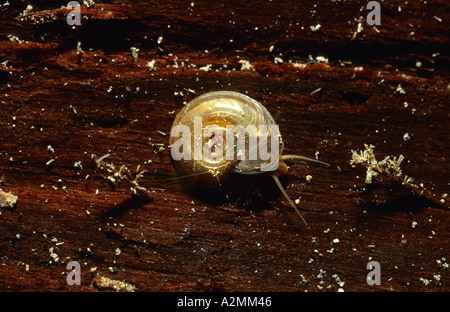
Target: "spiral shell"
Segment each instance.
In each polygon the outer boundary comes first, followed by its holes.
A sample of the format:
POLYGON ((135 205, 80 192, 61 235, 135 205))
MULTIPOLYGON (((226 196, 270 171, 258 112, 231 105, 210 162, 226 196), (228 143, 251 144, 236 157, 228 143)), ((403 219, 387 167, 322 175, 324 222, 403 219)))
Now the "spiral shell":
POLYGON ((282 155, 284 145, 277 126, 273 118, 264 106, 246 95, 230 91, 220 91, 207 93, 196 98, 187 104, 177 115, 172 126, 170 142, 172 156, 177 170, 182 176, 195 177, 198 183, 204 186, 217 187, 233 173, 251 175, 269 172, 279 189, 306 225, 306 222, 294 202, 290 198, 281 183, 278 176, 287 174, 288 168, 284 161, 290 159, 296 159, 318 163, 328 166, 325 162, 299 155, 282 155), (206 156, 202 152, 202 147, 206 147, 206 156), (270 157, 267 152, 270 141, 270 157), (183 134, 180 140, 179 134, 183 134), (181 146, 183 151, 179 152, 181 146))
MULTIPOLYGON (((263 173, 261 165, 268 162, 262 160, 257 152, 251 149, 258 148, 248 144, 250 139, 247 132, 245 139, 247 148, 244 155, 237 155, 243 151, 236 150, 236 144, 231 145, 233 150, 229 149, 227 142, 230 138, 227 131, 229 127, 241 126, 245 128, 250 125, 258 129, 262 125, 266 126, 268 131, 264 135, 269 143, 273 134, 271 126, 276 125, 273 118, 264 106, 250 97, 240 93, 229 91, 217 91, 204 94, 190 101, 177 115, 172 126, 172 131, 176 126, 183 125, 188 127, 191 133, 195 133, 195 118, 201 117, 201 137, 192 137, 190 154, 195 155, 195 146, 206 146, 210 145, 222 146, 223 156, 233 153, 233 158, 225 157, 206 157, 186 159, 175 160, 175 166, 180 175, 195 175, 197 181, 206 186, 215 186, 234 172, 235 173, 250 175, 263 173), (216 135, 217 131, 226 134, 221 137, 216 135), (253 151, 256 155, 256 159, 251 157, 253 151), (214 133, 207 131, 213 129, 214 133)), ((281 136, 277 132, 279 146, 277 147, 281 155, 283 148, 281 136)), ((243 134, 233 131, 233 142, 237 142, 243 134)), ((169 142, 172 147, 178 138, 173 132, 169 142)), ((257 140, 261 139, 259 130, 257 140)))

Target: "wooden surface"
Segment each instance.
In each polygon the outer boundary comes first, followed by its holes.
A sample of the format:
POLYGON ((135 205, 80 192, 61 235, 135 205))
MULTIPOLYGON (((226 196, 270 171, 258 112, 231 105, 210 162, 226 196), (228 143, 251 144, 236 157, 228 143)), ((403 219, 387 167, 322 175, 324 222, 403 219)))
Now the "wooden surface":
POLYGON ((18 197, 15 207, 0 209, 0 291, 83 291, 114 290, 98 282, 101 277, 126 282, 138 291, 397 291, 449 291, 449 208, 444 193, 450 193, 449 184, 449 6, 446 0, 382 2, 381 26, 367 26, 365 1, 254 1, 215 3, 208 1, 109 1, 81 6, 82 24, 73 28, 66 23, 67 9, 58 1, 45 1, 26 12, 27 2, 0 4, 0 165, 1 189, 18 197), (268 176, 239 180, 231 187, 210 191, 183 187, 183 180, 164 180, 176 177, 167 142, 173 119, 186 101, 212 90, 232 90, 248 94, 265 105, 279 124, 287 153, 316 157, 332 164, 329 169, 299 162, 290 164, 290 175, 281 179, 292 199, 300 198, 300 207, 309 226, 304 226, 268 176), (400 168, 426 191, 420 196, 386 177, 366 186, 364 166, 351 167, 351 150, 363 150, 365 143, 374 145, 378 161, 389 155, 406 157, 400 168), (130 179, 113 176, 124 165, 121 173, 132 174, 145 169, 144 178, 154 182, 139 182, 147 191, 132 195, 130 179), (68 262, 77 260, 81 266, 81 286, 66 284, 68 262), (366 282, 369 260, 381 263, 381 285, 369 286, 366 282), (94 161, 110 153, 102 162, 115 165, 112 173, 94 161), (134 59, 130 47, 140 49, 134 59), (242 67, 248 60, 251 70, 242 67), (307 184, 306 174, 314 178, 307 184))

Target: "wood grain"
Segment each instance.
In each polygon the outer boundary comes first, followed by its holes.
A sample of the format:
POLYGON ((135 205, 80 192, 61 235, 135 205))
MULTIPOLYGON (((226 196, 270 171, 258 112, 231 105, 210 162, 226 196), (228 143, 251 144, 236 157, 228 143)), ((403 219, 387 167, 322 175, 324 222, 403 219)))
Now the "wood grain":
POLYGON ((251 1, 214 4, 208 1, 110 1, 81 6, 82 24, 71 28, 65 21, 69 10, 55 0, 36 4, 25 15, 26 3, 0 5, 0 165, 1 189, 19 197, 14 208, 0 208, 0 291, 81 291, 114 290, 97 284, 99 276, 127 282, 139 291, 393 291, 449 291, 449 209, 444 193, 449 193, 448 165, 449 97, 449 6, 445 0, 382 2, 382 23, 376 27, 367 25, 365 1, 251 1), (175 114, 192 98, 212 90, 230 90, 245 93, 264 104, 278 123, 286 145, 285 153, 317 157, 333 165, 328 168, 302 163, 290 163, 290 174, 282 180, 291 198, 300 199, 300 207, 309 226, 304 226, 269 177, 239 178, 232 185, 213 191, 186 186, 187 180, 167 180, 177 176, 171 162, 168 137, 175 114), (428 191, 420 196, 386 177, 366 186, 364 166, 351 167, 351 150, 364 150, 364 144, 374 144, 377 158, 405 155, 401 170, 428 191), (110 179, 124 164, 131 175, 146 169, 143 186, 147 191, 135 194, 130 189, 133 177, 110 179), (368 286, 366 264, 373 259, 381 264, 381 286, 368 286), (81 286, 66 284, 68 262, 77 260, 81 265, 81 286), (110 153, 102 162, 115 165, 112 173, 94 161, 110 153), (133 58, 131 48, 140 49, 133 58), (307 184, 306 174, 314 178, 307 184))

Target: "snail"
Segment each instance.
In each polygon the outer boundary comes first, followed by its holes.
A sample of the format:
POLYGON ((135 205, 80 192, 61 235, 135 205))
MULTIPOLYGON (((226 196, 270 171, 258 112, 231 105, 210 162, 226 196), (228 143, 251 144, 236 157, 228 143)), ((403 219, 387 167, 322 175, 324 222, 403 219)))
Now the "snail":
POLYGON ((170 140, 171 153, 175 168, 180 175, 193 177, 196 183, 208 187, 218 187, 233 174, 253 175, 267 173, 271 176, 283 195, 306 225, 306 222, 295 204, 290 198, 280 182, 279 177, 288 174, 288 167, 284 161, 291 159, 296 159, 313 162, 328 166, 325 162, 299 155, 282 155, 284 144, 274 119, 265 107, 257 101, 246 95, 231 91, 214 91, 202 95, 189 102, 176 116, 172 126, 170 140))

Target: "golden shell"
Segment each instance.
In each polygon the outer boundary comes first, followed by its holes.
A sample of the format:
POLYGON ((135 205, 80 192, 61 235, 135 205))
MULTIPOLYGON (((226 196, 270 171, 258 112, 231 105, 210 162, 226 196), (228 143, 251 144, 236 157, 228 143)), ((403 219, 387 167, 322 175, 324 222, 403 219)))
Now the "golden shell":
MULTIPOLYGON (((201 158, 196 160, 193 156, 194 154, 193 146, 197 143, 203 146, 207 143, 210 138, 202 136, 206 126, 213 126, 217 127, 225 132, 226 126, 231 126, 242 125, 244 128, 251 124, 257 128, 261 125, 267 125, 269 133, 267 138, 270 142, 270 125, 276 125, 274 119, 265 107, 255 100, 246 95, 240 93, 229 91, 216 91, 204 94, 190 101, 177 115, 173 124, 172 129, 178 125, 184 125, 188 127, 193 135, 194 131, 194 118, 201 117, 202 125, 202 134, 201 138, 202 142, 195 142, 194 137, 191 138, 191 148, 190 152, 192 156, 190 160, 182 159, 174 162, 176 168, 180 175, 185 176, 195 176, 197 181, 202 185, 214 187, 221 183, 227 176, 233 172, 246 175, 264 173, 260 169, 262 161, 258 156, 256 160, 249 160, 248 154, 250 150, 246 149, 245 159, 239 160, 234 153, 234 160, 227 160, 224 156, 222 160, 201 158)), ((279 155, 282 155, 283 143, 279 135, 279 155)), ((171 147, 178 137, 171 136, 169 143, 171 147)), ((226 154, 226 145, 223 141, 223 153, 226 154)))

